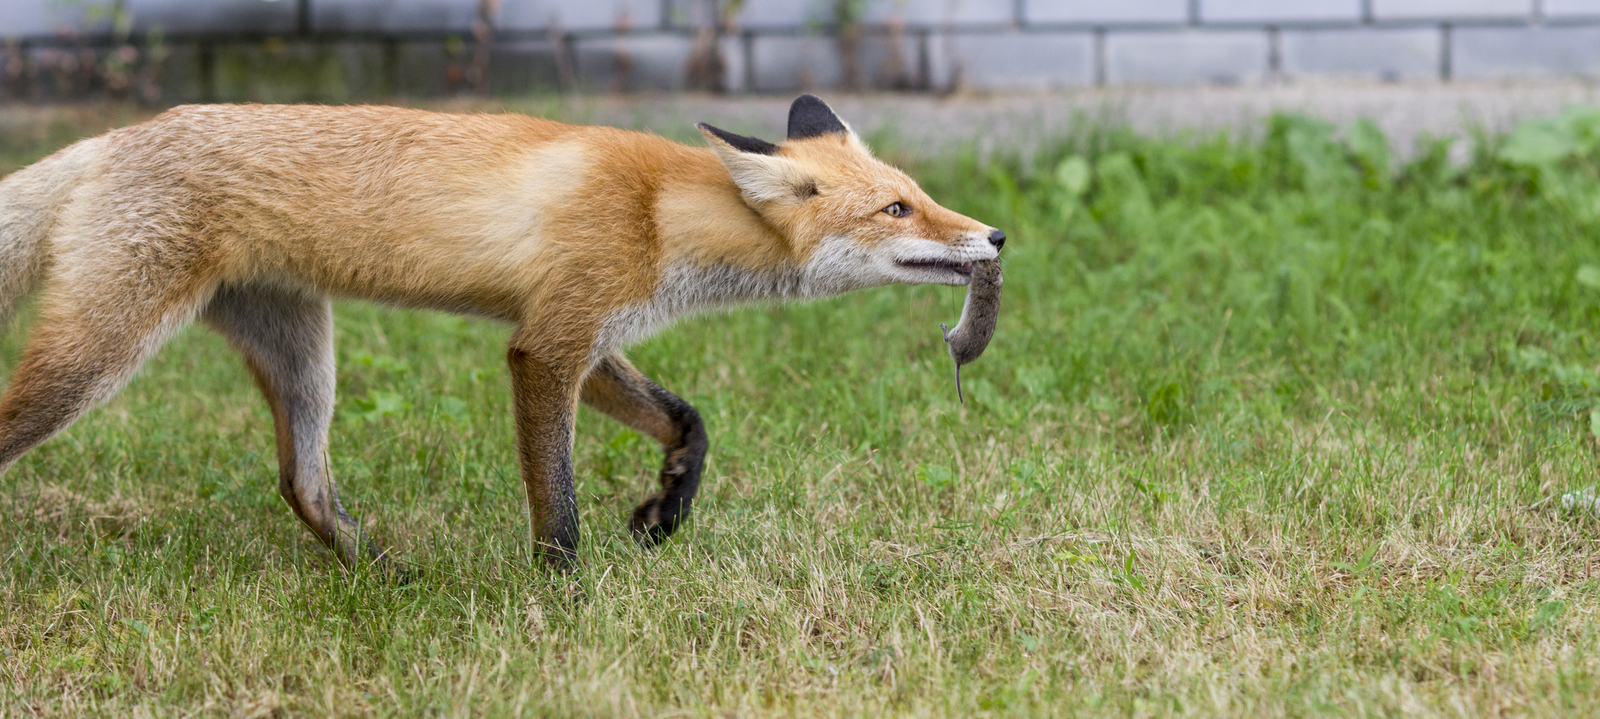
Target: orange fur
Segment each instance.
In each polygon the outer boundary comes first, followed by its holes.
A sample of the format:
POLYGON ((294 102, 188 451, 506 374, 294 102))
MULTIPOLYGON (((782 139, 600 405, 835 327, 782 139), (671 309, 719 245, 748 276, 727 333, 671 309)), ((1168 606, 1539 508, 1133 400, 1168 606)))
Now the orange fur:
MULTIPOLYGON (((520 448, 536 540, 558 564, 567 564, 577 537, 570 464, 571 421, 580 396, 662 440, 669 451, 662 492, 635 530, 660 538, 687 512, 705 445, 692 409, 629 367, 617 352, 682 315, 743 302, 818 296, 896 282, 964 283, 963 264, 994 257, 991 228, 941 208, 902 173, 880 162, 848 130, 795 138, 767 154, 737 149, 707 129, 711 149, 687 147, 649 134, 569 125, 517 115, 449 115, 385 107, 188 106, 75 145, 0 182, 0 313, 37 284, 45 285, 43 317, 0 405, 0 468, 111 394, 166 337, 203 310, 244 351, 277 419, 284 496, 324 541, 348 558, 353 547, 339 530, 337 497, 300 486, 330 482, 325 465, 298 455, 325 445, 331 359, 300 362, 297 353, 321 346, 326 297, 348 297, 486 316, 516 325, 510 351, 520 448), (903 218, 883 213, 892 202, 911 208, 903 218), (597 365, 608 368, 603 379, 584 380, 597 365), (275 337, 293 338, 296 347, 274 347, 275 337), (693 482, 668 480, 692 468, 693 482)), ((807 112, 829 112, 814 98, 807 112)))

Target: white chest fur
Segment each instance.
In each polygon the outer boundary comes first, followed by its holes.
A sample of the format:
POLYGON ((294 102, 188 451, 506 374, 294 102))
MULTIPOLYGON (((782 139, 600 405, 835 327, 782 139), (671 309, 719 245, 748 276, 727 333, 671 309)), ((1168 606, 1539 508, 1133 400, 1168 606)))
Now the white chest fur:
POLYGON ((625 307, 609 318, 603 326, 592 353, 595 360, 648 337, 686 316, 767 301, 786 302, 826 297, 882 284, 886 278, 867 253, 845 237, 825 240, 804 264, 755 269, 727 264, 703 264, 683 260, 666 268, 656 289, 648 300, 625 307))

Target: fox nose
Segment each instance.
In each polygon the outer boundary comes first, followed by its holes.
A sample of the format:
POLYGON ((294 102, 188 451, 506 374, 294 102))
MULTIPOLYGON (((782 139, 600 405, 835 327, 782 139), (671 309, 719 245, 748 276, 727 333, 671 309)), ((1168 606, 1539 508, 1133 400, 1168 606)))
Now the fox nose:
POLYGON ((991 243, 998 250, 1002 249, 1006 239, 1006 235, 1003 231, 996 229, 991 232, 988 238, 991 243))

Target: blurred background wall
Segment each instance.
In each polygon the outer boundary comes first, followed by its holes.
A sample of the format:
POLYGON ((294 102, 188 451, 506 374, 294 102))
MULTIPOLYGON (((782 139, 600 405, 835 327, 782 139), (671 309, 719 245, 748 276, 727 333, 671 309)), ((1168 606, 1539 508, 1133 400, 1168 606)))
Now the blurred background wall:
POLYGON ((683 90, 787 93, 802 89, 877 91, 1021 90, 1139 84, 1255 84, 1317 78, 1363 78, 1383 81, 1600 77, 1600 0, 222 0, 0 0, 0 98, 41 101, 110 95, 163 104, 201 100, 342 101, 399 95, 514 94, 548 91, 633 92, 683 90))

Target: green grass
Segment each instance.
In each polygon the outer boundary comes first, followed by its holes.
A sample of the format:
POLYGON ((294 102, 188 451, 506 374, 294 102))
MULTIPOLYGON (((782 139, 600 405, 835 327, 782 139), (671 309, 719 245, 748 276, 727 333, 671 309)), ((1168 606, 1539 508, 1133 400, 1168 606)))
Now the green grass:
MULTIPOLYGON (((421 575, 405 587, 339 568, 277 498, 270 419, 239 361, 213 333, 193 327, 160 353, 125 392, 0 476, 0 715, 481 715, 486 716, 1557 715, 1600 705, 1600 584, 1593 578, 1600 519, 1562 509, 1561 494, 1595 484, 1600 374, 1600 164, 1583 143, 1540 156, 1537 136, 1477 139, 1466 166, 1452 165, 1442 142, 1401 163, 1366 124, 1337 133, 1312 121, 1279 117, 1259 137, 1158 140, 1089 127, 1023 159, 892 155, 951 207, 1008 230, 1006 302, 996 340, 965 373, 968 405, 958 407, 937 325, 958 317, 961 289, 896 287, 803 306, 753 309, 686 322, 630 353, 639 368, 701 408, 713 446, 693 525, 657 552, 638 551, 624 534, 625 517, 654 481, 658 449, 587 409, 575 440, 584 533, 581 602, 532 566, 512 446, 502 326, 348 303, 338 307, 341 396, 331 456, 351 510, 421 575)), ((13 168, 73 135, 70 127, 15 134, 3 160, 13 168)))

